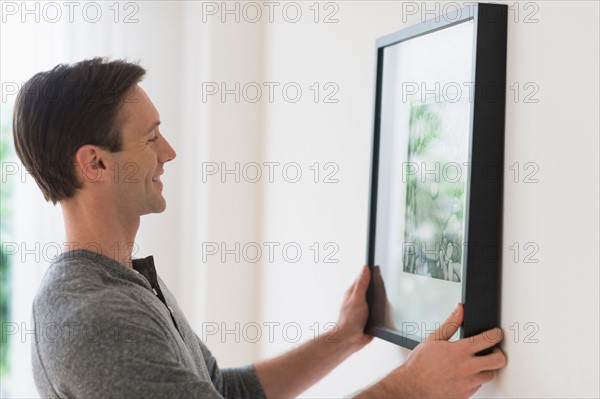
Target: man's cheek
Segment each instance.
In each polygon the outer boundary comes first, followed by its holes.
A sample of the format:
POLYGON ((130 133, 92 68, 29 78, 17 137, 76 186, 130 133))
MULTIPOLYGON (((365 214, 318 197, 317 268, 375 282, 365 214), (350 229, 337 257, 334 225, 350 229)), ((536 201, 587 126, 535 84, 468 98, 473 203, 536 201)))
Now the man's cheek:
POLYGON ((126 184, 133 184, 140 183, 141 179, 140 171, 138 163, 131 161, 127 161, 113 167, 112 169, 114 181, 115 183, 126 184))

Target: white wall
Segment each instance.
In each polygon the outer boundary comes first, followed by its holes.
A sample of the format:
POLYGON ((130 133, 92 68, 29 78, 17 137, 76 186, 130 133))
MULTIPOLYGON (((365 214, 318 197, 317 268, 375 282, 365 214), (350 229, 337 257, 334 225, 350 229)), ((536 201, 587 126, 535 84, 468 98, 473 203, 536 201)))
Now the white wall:
MULTIPOLYGON (((268 23, 268 8, 259 2, 263 15, 261 23, 235 22, 231 16, 222 24, 219 14, 201 19, 204 2, 140 2, 139 23, 131 25, 5 24, 2 28, 2 81, 22 81, 38 70, 95 55, 125 56, 140 60, 150 72, 144 84, 161 114, 166 133, 179 156, 165 168, 165 193, 169 204, 166 213, 143 218, 139 236, 140 255, 155 254, 160 274, 174 292, 199 336, 210 322, 233 329, 236 323, 258 322, 264 335, 255 344, 231 334, 210 336, 206 342, 223 366, 240 365, 293 347, 294 329, 283 335, 282 326, 298 322, 301 342, 312 338, 315 325, 335 321, 343 293, 365 261, 373 97, 374 39, 420 21, 422 2, 415 2, 419 12, 403 20, 406 3, 390 1, 339 1, 319 4, 319 21, 315 24, 313 2, 299 3, 303 13, 299 23, 285 21, 281 3, 268 23), (254 82, 263 87, 263 99, 256 103, 213 97, 202 100, 202 82, 224 82, 229 86, 254 82), (202 176, 206 162, 247 165, 253 161, 262 166, 262 183, 234 182, 232 176, 202 176), (217 254, 202 261, 202 245, 213 242, 230 248, 256 242, 264 251, 260 262, 251 263, 228 256, 224 265, 217 254), (295 81, 304 92, 297 103, 282 98, 281 86, 295 81), (296 184, 285 181, 281 166, 294 162, 301 168, 302 178, 296 184), (280 250, 289 243, 303 250, 297 263, 286 260, 280 250), (323 103, 327 82, 337 85, 336 103, 323 103), (16 47, 4 44, 19 31, 33 32, 16 47), (269 102, 265 82, 279 82, 273 102, 269 102), (269 184, 266 162, 280 162, 269 184), (270 343, 265 323, 280 323, 270 343), (277 244, 273 261, 268 260, 266 242, 277 244), (333 170, 338 182, 324 183, 325 176, 333 170), (319 103, 313 98, 315 81, 320 84, 319 103), (319 181, 314 183, 314 163, 319 162, 319 181), (331 12, 338 23, 322 23, 331 12), (14 59, 26 59, 29 71, 14 59), (324 260, 337 247, 331 264, 324 260), (314 242, 320 249, 315 263, 314 242)), ((519 20, 509 24, 508 82, 520 84, 521 101, 507 103, 502 321, 509 364, 478 396, 496 397, 598 397, 598 301, 598 133, 598 27, 598 2, 545 2, 511 3, 513 19, 519 9, 519 20), (539 184, 511 183, 513 162, 539 164, 539 184), (513 263, 510 245, 527 242, 539 244, 538 263, 513 263), (538 84, 537 103, 523 103, 524 83, 538 84), (522 20, 533 11, 539 22, 528 24, 522 20), (524 342, 533 327, 537 343, 524 342)), ((302 396, 309 397, 340 397, 363 387, 399 364, 407 352, 378 338, 302 396)), ((33 185, 22 186, 20 198, 28 198, 27 208, 14 206, 18 215, 15 241, 61 241, 60 214, 50 212, 33 185), (29 235, 27 218, 33 208, 43 229, 39 235, 29 235)), ((46 266, 29 263, 17 286, 32 287, 46 266)), ((33 289, 19 291, 19 311, 15 321, 27 321, 33 289)), ((18 380, 15 396, 32 397, 31 380, 18 380)), ((15 367, 26 372, 27 355, 22 351, 15 367)), ((292 168, 285 178, 294 178, 292 168)))
MULTIPOLYGON (((521 85, 519 103, 512 96, 507 105, 503 251, 502 327, 507 335, 503 346, 510 362, 498 376, 497 380, 480 391, 479 397, 598 397, 599 310, 598 285, 598 143, 599 3, 549 1, 511 4, 508 44, 508 83, 521 85), (526 162, 539 164, 538 184, 523 183, 526 162), (528 241, 538 244, 537 263, 523 263, 524 246, 528 241), (524 85, 531 82, 538 85, 537 103, 524 103, 524 85), (518 241, 522 253, 519 264, 512 261, 514 252, 508 248, 518 241), (522 165, 518 183, 509 167, 516 162, 522 165), (524 23, 527 15, 538 23, 524 23)), ((313 263, 308 258, 296 264, 275 264, 266 266, 263 319, 299 320, 308 325, 317 321, 334 320, 343 290, 357 273, 365 258, 368 176, 370 152, 374 39, 404 27, 402 2, 339 2, 338 24, 278 23, 268 25, 267 77, 274 80, 312 82, 336 81, 340 88, 338 104, 288 103, 279 101, 268 108, 267 121, 266 158, 310 164, 315 161, 339 163, 339 184, 273 184, 266 189, 265 236, 286 240, 338 242, 340 264, 313 263)), ((403 351, 377 340, 368 348, 304 395, 308 397, 340 397, 398 365, 403 351)), ((283 342, 264 349, 267 354, 279 351, 290 344, 283 342)), ((423 3, 416 2, 419 12, 408 19, 407 24, 419 22, 423 3)), ((428 10, 435 10, 435 2, 428 2, 428 10)))

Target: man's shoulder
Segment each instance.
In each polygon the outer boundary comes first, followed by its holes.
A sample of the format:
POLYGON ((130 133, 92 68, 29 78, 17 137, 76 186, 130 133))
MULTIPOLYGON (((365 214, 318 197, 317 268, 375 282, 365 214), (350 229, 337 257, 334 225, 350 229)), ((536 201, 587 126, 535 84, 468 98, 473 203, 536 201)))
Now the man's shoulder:
POLYGON ((65 359, 72 359, 93 354, 108 341, 114 347, 130 348, 140 342, 164 340, 167 335, 168 325, 167 320, 161 317, 148 299, 153 299, 153 293, 141 284, 135 284, 135 276, 131 281, 119 278, 110 272, 96 271, 104 266, 89 259, 62 259, 51 264, 35 296, 32 307, 32 321, 35 327, 35 350, 45 354, 46 361, 54 356, 61 356, 65 359))
POLYGON ((36 293, 33 303, 33 310, 39 315, 51 319, 62 319, 84 317, 89 320, 95 318, 102 319, 108 315, 112 318, 131 316, 136 310, 143 310, 142 302, 139 294, 147 291, 144 287, 135 283, 135 273, 129 270, 124 266, 107 265, 100 259, 80 253, 66 253, 52 261, 36 293))

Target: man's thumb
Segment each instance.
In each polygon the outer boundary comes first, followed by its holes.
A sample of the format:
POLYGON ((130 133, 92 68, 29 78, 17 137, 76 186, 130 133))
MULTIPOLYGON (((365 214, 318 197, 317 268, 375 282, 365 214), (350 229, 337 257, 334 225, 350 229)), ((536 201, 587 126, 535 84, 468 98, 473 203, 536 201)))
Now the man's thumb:
POLYGON ((440 327, 435 331, 427 337, 427 341, 431 342, 432 341, 444 340, 445 341, 449 340, 456 332, 461 325, 463 321, 463 305, 459 303, 452 313, 440 327))
POLYGON ((364 265, 359 276, 357 281, 354 287, 354 293, 362 296, 366 295, 370 280, 370 270, 368 266, 364 265))

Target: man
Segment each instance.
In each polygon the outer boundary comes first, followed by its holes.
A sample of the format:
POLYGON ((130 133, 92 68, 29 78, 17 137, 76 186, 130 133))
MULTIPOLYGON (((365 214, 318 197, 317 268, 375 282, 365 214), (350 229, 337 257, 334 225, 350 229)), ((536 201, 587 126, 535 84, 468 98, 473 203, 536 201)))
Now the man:
MULTIPOLYGON (((364 333, 368 310, 365 298, 370 276, 367 266, 346 293, 341 309, 334 343, 326 335, 273 359, 234 369, 220 369, 209 350, 192 330, 172 294, 158 276, 151 256, 144 259, 132 259, 132 248, 142 215, 164 211, 166 206, 161 179, 165 164, 177 156, 160 129, 160 116, 145 92, 138 85, 146 72, 139 65, 97 58, 70 65, 59 65, 52 70, 35 75, 21 89, 15 105, 13 129, 17 153, 49 201, 60 204, 63 211, 68 246, 51 264, 34 300, 32 316, 35 326, 59 326, 63 333, 50 337, 38 331, 32 345, 32 360, 36 385, 42 397, 186 397, 190 398, 265 397, 274 398, 296 396, 318 381, 349 356, 366 345, 372 338, 364 333)), ((477 337, 452 343, 447 341, 462 322, 462 309, 460 305, 444 324, 411 354, 404 364, 356 396, 363 397, 467 397, 492 378, 495 370, 504 366, 505 358, 499 349, 484 357, 474 354, 498 343, 501 335, 498 330, 477 337)))

